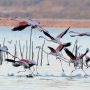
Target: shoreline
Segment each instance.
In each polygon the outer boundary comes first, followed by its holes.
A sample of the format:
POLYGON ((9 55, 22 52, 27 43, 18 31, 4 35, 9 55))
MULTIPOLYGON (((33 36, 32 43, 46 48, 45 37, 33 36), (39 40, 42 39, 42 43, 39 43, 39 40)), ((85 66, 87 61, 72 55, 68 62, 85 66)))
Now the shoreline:
MULTIPOLYGON (((66 27, 79 28, 90 28, 90 20, 77 20, 71 19, 73 20, 63 19, 33 19, 36 20, 40 21, 42 27, 50 27, 61 28, 59 27, 63 28, 66 27)), ((14 26, 18 25, 18 22, 23 20, 21 19, 16 18, 18 19, 8 19, 4 18, 6 19, 0 19, 0 26, 14 26)))

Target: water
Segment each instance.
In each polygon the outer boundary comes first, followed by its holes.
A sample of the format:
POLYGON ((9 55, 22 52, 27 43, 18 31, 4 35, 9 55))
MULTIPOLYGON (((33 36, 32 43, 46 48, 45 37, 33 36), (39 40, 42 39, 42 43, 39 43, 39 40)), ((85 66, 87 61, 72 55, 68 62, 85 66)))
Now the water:
MULTIPOLYGON (((23 70, 23 67, 21 67, 17 68, 13 67, 11 63, 4 62, 2 66, 0 66, 0 90, 36 90, 51 90, 49 89, 56 90, 75 90, 75 89, 82 90, 89 90, 90 88, 90 74, 89 69, 84 68, 86 69, 85 70, 88 75, 84 77, 84 74, 82 70, 78 70, 73 73, 73 75, 72 79, 70 73, 72 69, 73 71, 73 65, 69 67, 68 63, 62 62, 63 64, 64 70, 65 68, 65 73, 63 73, 61 68, 59 60, 55 60, 57 59, 53 56, 49 56, 49 58, 50 66, 47 66, 47 61, 46 54, 44 54, 43 63, 42 68, 40 65, 40 58, 39 60, 39 64, 38 68, 39 76, 34 76, 34 78, 26 78, 25 75, 29 74, 29 72, 17 73, 19 70, 23 70), (8 76, 9 73, 9 75, 13 74, 15 76, 8 76)), ((21 42, 21 46, 22 48, 24 44, 25 46, 26 40, 28 40, 28 44, 29 46, 30 28, 28 28, 20 32, 15 32, 11 31, 11 28, 13 27, 0 27, 0 44, 4 44, 3 43, 5 37, 5 41, 4 45, 7 46, 8 46, 9 50, 13 55, 14 53, 14 45, 17 39, 17 42, 20 40, 21 42), (11 40, 12 40, 12 44, 9 43, 7 42, 11 40)), ((72 45, 69 47, 68 47, 71 51, 73 48, 73 46, 76 39, 78 39, 78 44, 82 46, 79 51, 80 52, 84 53, 87 47, 88 48, 90 48, 90 47, 89 47, 90 43, 89 39, 90 37, 84 36, 86 37, 75 37, 71 38, 69 33, 67 33, 62 39, 61 41, 64 43, 68 42, 72 42, 72 45)), ((34 30, 33 31, 32 40, 34 44, 34 59, 36 62, 37 58, 38 49, 36 49, 36 46, 40 46, 42 45, 44 40, 39 38, 39 36, 43 35, 45 37, 45 35, 36 29, 34 30)), ((67 28, 46 28, 52 36, 56 37, 59 33, 66 29, 67 28)), ((44 50, 48 52, 50 52, 47 46, 51 46, 51 47, 55 48, 59 45, 54 43, 46 41, 45 43, 44 50)), ((81 29, 77 28, 71 28, 70 31, 85 32, 90 32, 89 29, 85 28, 83 29, 82 27, 81 29)), ((17 45, 17 53, 19 58, 21 58, 20 53, 19 46, 18 42, 17 45)), ((63 55, 67 58, 68 58, 64 51, 62 51, 63 55)), ((24 59, 26 56, 26 49, 24 53, 24 59)), ((9 58, 14 58, 10 56, 9 54, 9 58)), ((36 75, 36 72, 33 73, 36 75)), ((46 37, 48 40, 49 38, 46 37)), ((89 55, 89 54, 90 53, 86 54, 89 55)))

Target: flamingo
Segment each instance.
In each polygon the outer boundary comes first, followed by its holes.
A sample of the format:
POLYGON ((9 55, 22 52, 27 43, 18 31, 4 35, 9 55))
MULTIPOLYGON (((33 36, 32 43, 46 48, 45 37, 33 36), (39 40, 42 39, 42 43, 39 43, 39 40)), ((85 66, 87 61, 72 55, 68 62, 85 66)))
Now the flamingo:
POLYGON ((19 22, 18 25, 13 28, 12 31, 21 31, 27 27, 29 26, 27 22, 23 21, 21 22, 19 22))
POLYGON ((18 26, 15 27, 11 30, 14 31, 21 31, 26 28, 26 27, 31 26, 30 36, 30 40, 29 51, 29 60, 31 56, 31 47, 32 35, 32 29, 36 28, 40 30, 38 31, 43 31, 43 29, 40 25, 40 22, 39 22, 35 20, 30 19, 27 19, 23 20, 23 21, 18 23, 18 26))
POLYGON ((90 61, 90 57, 86 56, 86 60, 85 60, 87 68, 90 67, 90 65, 88 64, 90 61))
POLYGON ((20 71, 17 73, 21 72, 25 72, 26 71, 26 69, 32 70, 30 68, 35 65, 37 65, 35 61, 33 60, 22 59, 18 61, 17 61, 10 59, 5 59, 5 61, 11 62, 15 68, 16 67, 23 66, 25 70, 25 71, 20 71))
POLYGON ((26 28, 26 27, 31 26, 32 29, 37 28, 44 29, 40 26, 40 22, 30 19, 26 19, 18 23, 18 25, 13 28, 12 31, 21 31, 26 28))
POLYGON ((70 28, 69 26, 69 28, 65 30, 65 31, 61 33, 55 38, 49 34, 46 30, 43 30, 43 32, 46 36, 50 38, 50 40, 48 40, 42 36, 39 36, 39 38, 42 38, 48 41, 50 41, 56 43, 61 44, 61 43, 60 39, 67 33, 70 28))
MULTIPOLYGON (((70 41, 69 43, 60 44, 56 49, 51 48, 53 47, 48 46, 48 48, 49 48, 51 52, 49 53, 47 53, 47 52, 43 50, 46 54, 51 55, 57 56, 61 56, 59 52, 65 47, 67 47, 71 45, 70 41)), ((43 49, 41 47, 38 48, 43 49)))
POLYGON ((78 35, 69 35, 72 37, 79 36, 83 37, 81 36, 90 36, 90 33, 80 33, 72 31, 68 32, 71 33, 76 33, 78 35))
POLYGON ((72 60, 69 62, 74 63, 75 70, 74 69, 71 73, 75 71, 76 70, 81 68, 84 72, 86 72, 80 67, 82 67, 82 63, 84 62, 81 62, 81 60, 89 51, 89 49, 87 49, 85 53, 80 55, 78 58, 78 56, 74 56, 73 53, 66 48, 64 49, 66 53, 70 58, 72 60), (79 68, 76 67, 80 66, 79 67, 79 68))

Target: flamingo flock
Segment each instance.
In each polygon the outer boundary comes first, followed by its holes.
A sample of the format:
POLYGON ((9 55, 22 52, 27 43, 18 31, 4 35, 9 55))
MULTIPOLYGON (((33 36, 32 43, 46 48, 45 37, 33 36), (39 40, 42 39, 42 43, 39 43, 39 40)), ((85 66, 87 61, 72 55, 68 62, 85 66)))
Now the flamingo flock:
MULTIPOLYGON (((21 31, 27 28, 27 27, 31 27, 31 30, 36 28, 37 29, 44 35, 40 36, 39 37, 38 39, 42 38, 46 41, 51 42, 58 44, 57 48, 55 49, 54 47, 50 46, 44 46, 46 47, 51 51, 49 52, 45 51, 43 48, 44 44, 43 46, 38 46, 35 48, 39 48, 38 55, 38 59, 36 60, 39 60, 39 55, 40 50, 48 55, 52 55, 56 57, 56 61, 58 59, 60 61, 62 70, 64 72, 66 71, 64 70, 62 61, 66 62, 64 63, 70 63, 68 64, 72 63, 74 67, 74 68, 71 72, 71 74, 78 69, 81 69, 86 75, 85 69, 84 71, 84 67, 87 68, 89 68, 90 67, 89 62, 90 62, 90 58, 87 54, 89 51, 88 47, 85 52, 82 55, 82 52, 78 52, 81 47, 76 44, 78 43, 74 44, 77 46, 73 48, 75 49, 74 50, 73 52, 68 49, 70 48, 67 48, 72 46, 72 42, 68 42, 68 41, 65 43, 61 42, 68 32, 70 33, 71 38, 73 37, 80 36, 78 37, 86 36, 90 36, 90 34, 88 33, 80 33, 72 31, 69 31, 71 27, 69 27, 65 30, 64 31, 59 33, 57 36, 58 37, 55 37, 49 33, 50 32, 45 29, 41 27, 40 22, 30 19, 25 19, 18 23, 19 24, 11 29, 13 32, 16 31, 21 31), (69 59, 68 59, 64 56, 68 56, 69 59), (63 50, 64 54, 62 52, 63 50), (74 53, 75 50, 75 55, 74 53), (44 37, 45 36, 47 37, 44 37), (48 38, 50 39, 47 39, 48 38), (84 59, 86 60, 83 60, 84 59)), ((28 59, 26 54, 26 58, 23 58, 23 53, 22 55, 23 51, 22 53, 21 48, 20 49, 21 54, 21 58, 16 55, 16 46, 15 49, 15 55, 11 54, 9 51, 8 47, 2 46, 4 47, 0 47, 0 53, 6 53, 12 56, 13 58, 14 59, 5 58, 5 61, 12 63, 13 68, 14 67, 18 67, 17 68, 21 66, 23 66, 24 71, 18 71, 18 73, 23 72, 25 72, 27 68, 30 72, 31 70, 31 74, 34 74, 34 70, 35 71, 34 69, 32 72, 31 67, 35 66, 38 67, 38 61, 33 60, 33 52, 34 54, 33 49, 32 47, 32 51, 31 50, 31 48, 28 49, 30 49, 29 52, 31 52, 32 52, 32 57, 32 58, 30 57, 28 59), (19 60, 16 60, 17 59, 19 60)), ((12 44, 12 40, 11 40, 7 42, 10 44, 12 44)), ((30 45, 31 47, 31 38, 30 39, 30 45)), ((0 61, 1 64, 4 61, 0 61)), ((49 62, 48 60, 48 65, 50 65, 49 62)), ((31 53, 29 53, 29 55, 31 54, 31 53)), ((31 37, 31 33, 30 36, 31 37)), ((19 45, 20 46, 20 42, 19 45)), ((27 46, 27 42, 26 45, 27 46)), ((27 49, 27 47, 25 48, 27 49)), ((22 50, 24 51, 24 49, 22 50)), ((25 53, 27 54, 27 52, 25 53)))

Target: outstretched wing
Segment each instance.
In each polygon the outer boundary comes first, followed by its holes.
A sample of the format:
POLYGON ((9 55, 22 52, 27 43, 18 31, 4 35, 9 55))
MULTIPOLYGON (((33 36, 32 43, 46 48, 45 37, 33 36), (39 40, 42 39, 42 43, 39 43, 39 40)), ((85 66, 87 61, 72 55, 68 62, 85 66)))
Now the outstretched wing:
POLYGON ((13 28, 12 31, 20 31, 24 29, 29 26, 28 23, 23 21, 24 22, 19 22, 18 25, 13 28))
POLYGON ((66 48, 64 49, 67 55, 73 60, 75 60, 77 58, 66 48))
POLYGON ((12 31, 21 31, 27 27, 29 26, 27 25, 23 26, 18 26, 13 28, 12 31))
POLYGON ((78 58, 82 59, 89 51, 88 47, 86 51, 84 54, 80 54, 82 55, 78 58))
POLYGON ((90 57, 86 56, 86 60, 85 61, 87 65, 89 61, 90 63, 90 57))
POLYGON ((71 45, 71 43, 69 41, 68 43, 60 44, 56 49, 56 51, 60 51, 65 47, 67 47, 71 45))
POLYGON ((61 38, 67 33, 70 28, 70 27, 63 32, 59 34, 56 38, 61 38))
POLYGON ((48 47, 51 51, 52 53, 56 53, 56 50, 51 47, 48 46, 48 47))
POLYGON ((56 51, 61 51, 64 47, 63 43, 62 45, 61 43, 56 49, 56 51))
POLYGON ((49 33, 43 30, 43 33, 47 36, 52 40, 55 40, 49 33))
POLYGON ((71 33, 80 34, 80 33, 72 31, 68 32, 71 33))
POLYGON ((15 60, 9 59, 5 59, 5 61, 15 63, 15 60))

